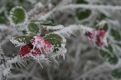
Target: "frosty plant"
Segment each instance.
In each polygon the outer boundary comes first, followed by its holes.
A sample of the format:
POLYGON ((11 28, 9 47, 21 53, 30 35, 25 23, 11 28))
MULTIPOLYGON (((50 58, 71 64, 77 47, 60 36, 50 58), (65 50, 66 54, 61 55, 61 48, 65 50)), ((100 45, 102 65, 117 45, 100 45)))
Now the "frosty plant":
POLYGON ((60 34, 53 32, 49 32, 48 28, 47 30, 47 25, 43 25, 47 22, 40 23, 32 21, 28 23, 27 21, 26 23, 27 19, 27 15, 25 10, 21 7, 17 6, 18 7, 13 8, 10 13, 10 21, 12 25, 17 26, 20 28, 21 27, 25 24, 26 26, 23 27, 27 27, 23 30, 27 33, 21 35, 17 35, 17 36, 12 38, 11 40, 16 46, 20 46, 20 50, 18 55, 22 58, 26 58, 31 57, 35 60, 39 62, 41 65, 41 60, 47 60, 52 57, 55 58, 57 56, 62 55, 64 58, 64 54, 66 53, 65 45, 66 43, 66 39, 60 34), (43 28, 44 29, 47 31, 44 33, 42 33, 43 28))
MULTIPOLYGON (((51 61, 56 61, 56 58, 60 56, 64 59, 67 52, 66 47, 65 49, 66 43, 66 38, 68 38, 73 34, 75 34, 78 30, 81 35, 79 36, 82 37, 82 36, 87 39, 86 43, 90 43, 88 44, 98 49, 99 49, 100 53, 101 56, 105 58, 106 62, 108 62, 107 66, 111 66, 112 69, 115 70, 114 65, 118 65, 119 61, 119 59, 118 55, 114 53, 114 46, 117 47, 121 46, 120 45, 118 42, 119 41, 118 38, 120 36, 120 33, 116 32, 116 30, 112 28, 109 27, 109 23, 105 20, 97 24, 98 27, 96 29, 95 27, 93 28, 81 25, 72 25, 65 27, 62 25, 58 25, 54 24, 51 20, 48 20, 48 17, 54 12, 60 10, 71 8, 77 8, 96 9, 100 8, 105 9, 114 9, 118 10, 119 8, 117 7, 113 8, 102 6, 92 6, 92 5, 88 7, 84 5, 72 5, 74 4, 65 6, 64 7, 58 6, 55 8, 50 12, 40 17, 39 19, 35 20, 39 15, 32 17, 30 16, 34 13, 31 13, 37 9, 35 8, 42 7, 42 4, 41 6, 37 6, 29 12, 28 12, 23 8, 19 6, 18 6, 14 8, 10 11, 10 15, 9 20, 11 25, 14 29, 15 35, 9 40, 15 45, 20 47, 19 51, 16 57, 7 61, 6 62, 7 66, 6 69, 3 70, 3 76, 5 76, 9 73, 13 63, 19 63, 23 61, 26 61, 26 59, 33 60, 42 65, 42 62, 47 63, 51 61), (113 43, 114 41, 118 41, 116 42, 118 43, 113 43)), ((114 71, 113 75, 115 75, 115 72, 118 73, 118 71, 114 71)))

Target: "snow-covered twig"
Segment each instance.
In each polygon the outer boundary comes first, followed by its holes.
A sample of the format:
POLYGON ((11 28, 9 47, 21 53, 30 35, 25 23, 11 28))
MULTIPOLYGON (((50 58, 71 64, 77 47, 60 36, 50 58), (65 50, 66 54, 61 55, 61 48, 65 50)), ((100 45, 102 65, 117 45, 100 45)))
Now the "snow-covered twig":
POLYGON ((39 20, 45 20, 53 14, 57 9, 56 7, 49 12, 43 16, 40 17, 39 20))
POLYGON ((70 5, 61 6, 58 10, 71 9, 75 9, 80 8, 89 9, 93 10, 91 9, 100 10, 102 9, 107 10, 121 10, 121 6, 117 6, 107 5, 99 5, 85 4, 68 4, 70 5))
POLYGON ((85 31, 92 31, 93 29, 93 28, 82 25, 70 25, 68 26, 67 26, 64 28, 60 30, 55 32, 56 33, 63 35, 65 37, 70 37, 70 35, 76 33, 74 32, 80 31, 81 33, 81 30, 83 34, 85 31))

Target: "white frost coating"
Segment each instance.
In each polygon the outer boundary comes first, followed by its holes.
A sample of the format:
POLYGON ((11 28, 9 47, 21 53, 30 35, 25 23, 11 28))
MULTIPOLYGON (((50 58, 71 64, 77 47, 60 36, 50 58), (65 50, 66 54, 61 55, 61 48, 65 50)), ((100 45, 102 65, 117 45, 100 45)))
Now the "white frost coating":
POLYGON ((88 4, 89 5, 83 4, 68 4, 70 5, 61 6, 59 9, 59 10, 70 9, 82 8, 87 9, 93 9, 97 10, 101 9, 110 10, 121 10, 121 6, 117 6, 105 5, 96 5, 92 4, 94 5, 90 4, 92 5, 88 4))
POLYGON ((38 20, 45 20, 53 14, 57 9, 56 6, 55 8, 51 10, 51 11, 44 15, 39 18, 38 20))
POLYGON ((40 2, 36 4, 33 9, 32 9, 26 14, 30 15, 34 14, 35 11, 39 8, 44 8, 44 5, 40 2))
POLYGON ((62 25, 58 25, 56 26, 46 26, 47 30, 56 30, 63 29, 65 27, 62 25))
POLYGON ((17 56, 12 59, 7 61, 7 63, 11 64, 14 63, 19 62, 20 58, 20 56, 17 56))
POLYGON ((16 40, 15 39, 14 37, 13 37, 9 40, 15 45, 17 46, 15 47, 25 45, 24 41, 23 43, 16 40))
MULTIPOLYGON (((94 5, 86 4, 77 4, 79 5, 75 4, 66 4, 62 6, 61 4, 58 8, 55 9, 55 8, 51 11, 48 12, 43 15, 41 16, 43 17, 37 17, 33 19, 36 19, 45 20, 49 17, 51 17, 51 15, 55 15, 53 13, 57 11, 61 11, 64 12, 68 9, 73 9, 82 8, 87 9, 94 10, 94 13, 96 13, 96 10, 100 12, 102 12, 110 16, 108 13, 112 13, 114 11, 117 10, 121 10, 121 6, 115 6, 109 5, 111 6, 101 5, 96 5, 92 4, 94 5), (112 11, 112 12, 110 12, 108 10, 112 11)), ((53 27, 53 29, 59 29, 59 31, 54 32, 57 33, 65 37, 70 37, 71 34, 75 34, 73 33, 77 31, 83 32, 82 33, 86 31, 90 31, 94 29, 93 28, 84 26, 82 25, 68 25, 70 26, 66 26, 64 29, 63 27, 57 28, 53 27)), ((89 74, 93 74, 94 72, 98 72, 97 73, 102 71, 102 69, 106 69, 107 66, 110 70, 111 67, 112 70, 117 68, 121 67, 121 60, 118 61, 120 62, 116 65, 111 65, 107 63, 107 62, 97 67, 86 72, 82 73, 81 77, 85 76, 83 77, 85 77, 89 75, 89 74)), ((108 22, 116 25, 118 25, 113 27, 115 27, 119 26, 120 29, 120 23, 118 21, 109 19, 108 21, 110 21, 108 22)), ((62 53, 66 53, 66 49, 65 48, 63 49, 60 48, 60 54, 62 53)), ((11 63, 17 60, 15 59, 10 60, 12 61, 7 61, 7 63, 11 63)), ((43 7, 44 5, 40 3, 41 4, 37 3, 39 4, 34 6, 43 7)), ((5 28, 2 27, 4 26, 0 27, 1 30, 7 29, 7 27, 3 27, 5 28)), ((119 42, 114 40, 113 39, 114 44, 116 43, 120 44, 118 43, 121 43, 119 40, 119 42)), ((90 21, 91 19, 90 20, 88 19, 86 20, 92 23, 94 20, 93 18, 92 21, 90 21)), ((6 69, 5 72, 6 73, 10 70, 8 69, 6 69)), ((72 50, 70 49, 69 51, 71 52, 72 51, 75 49, 73 48, 72 49, 72 50)), ((77 78, 79 76, 77 76, 75 80, 78 79, 76 80, 81 80, 77 78)), ((109 38, 109 39, 113 40, 109 37, 111 35, 107 35, 109 38)), ((75 67, 74 69, 72 65, 72 70, 74 71, 75 69, 75 67)), ((99 1, 97 0, 93 1, 95 0, 92 1, 92 2, 99 1)), ((78 66, 76 66, 77 71, 78 70, 78 66)), ((77 47, 77 45, 75 46, 74 44, 73 47, 75 47, 77 47)), ((81 44, 79 45, 83 46, 85 45, 81 44)), ((81 48, 83 52, 83 47, 81 47, 81 48)), ((41 56, 41 58, 44 58, 44 56, 41 56)), ((72 74, 74 78, 76 76, 72 74)), ((33 9, 33 12, 38 11, 36 10, 34 11, 33 9)), ((63 48, 65 45, 66 44, 63 44, 63 48)), ((2 64, 0 67, 0 70, 2 65, 4 67, 2 64)), ((77 73, 75 73, 78 75, 81 75, 77 73)), ((120 54, 120 52, 119 50, 119 53, 116 54, 120 54)), ((40 78, 39 79, 35 79, 35 80, 39 80, 40 78)), ((38 14, 38 15, 42 15, 40 14, 42 13, 38 14)), ((73 40, 77 41, 76 39, 73 40)), ((118 47, 119 49, 120 50, 120 47, 118 47)), ((80 43, 82 43, 81 40, 80 43)), ((17 42, 16 42, 16 43, 20 44, 17 42)), ((114 55, 116 53, 115 51, 114 55)), ((78 55, 77 58, 79 58, 78 55)), ((15 30, 10 30, 13 31, 15 30)), ((52 55, 55 56, 57 55, 52 55)), ((75 62, 77 61, 72 61, 75 62)), ((50 80, 52 79, 51 77, 50 80)), ((65 0, 67 1, 69 0, 65 0)), ((91 0, 89 1, 91 2, 91 0)), ((33 15, 35 15, 34 13, 33 15)), ((95 14, 94 16, 96 16, 95 14)), ((59 26, 58 24, 57 26, 59 26)), ((74 58, 73 60, 75 60, 74 58)), ((96 62, 98 62, 97 60, 96 62)), ((98 80, 97 78, 96 80, 98 80)), ((100 1, 102 0, 99 0, 100 1)), ((76 56, 76 53, 75 54, 76 56)), ((82 55, 83 57, 83 54, 82 55)))
POLYGON ((70 35, 76 33, 74 32, 79 31, 83 33, 86 31, 92 31, 94 29, 92 28, 81 25, 70 25, 58 31, 55 32, 62 35, 65 37, 70 37, 70 35))
POLYGON ((9 68, 11 67, 7 68, 3 71, 3 75, 5 76, 9 74, 11 68, 9 68))
MULTIPOLYGON (((0 70, 2 73, 3 76, 7 76, 10 73, 10 70, 12 66, 12 63, 16 63, 16 62, 19 62, 20 59, 19 56, 14 57, 14 58, 6 61, 5 65, 6 64, 6 66, 3 64, 0 65, 0 70)), ((1 75, 1 74, 0 75, 1 75)), ((0 77, 1 77, 1 76, 0 77)))
POLYGON ((4 30, 8 29, 7 25, 2 25, 1 23, 0 28, 0 30, 4 30))
POLYGON ((42 8, 45 6, 40 2, 36 4, 35 7, 42 8))

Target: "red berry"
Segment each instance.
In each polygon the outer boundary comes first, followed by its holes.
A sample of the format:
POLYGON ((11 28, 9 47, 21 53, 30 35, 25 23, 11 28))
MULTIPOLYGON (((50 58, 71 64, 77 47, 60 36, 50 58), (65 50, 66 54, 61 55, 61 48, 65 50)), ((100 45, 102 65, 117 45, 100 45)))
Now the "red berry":
POLYGON ((102 38, 104 38, 106 32, 102 30, 102 31, 99 32, 99 36, 102 38))
POLYGON ((33 47, 32 44, 28 44, 23 46, 20 48, 19 56, 20 55, 22 57, 26 57, 29 53, 33 47))
POLYGON ((45 41, 45 45, 47 48, 51 48, 52 46, 52 45, 49 41, 45 40, 44 43, 45 41))
POLYGON ((93 34, 90 32, 86 32, 85 35, 91 39, 92 37, 93 39, 93 34))
POLYGON ((31 51, 33 52, 31 52, 33 56, 37 56, 42 54, 41 53, 40 49, 36 48, 33 50, 31 51))
POLYGON ((96 41, 96 45, 99 46, 103 45, 103 40, 105 36, 105 34, 106 32, 102 30, 97 30, 96 41))

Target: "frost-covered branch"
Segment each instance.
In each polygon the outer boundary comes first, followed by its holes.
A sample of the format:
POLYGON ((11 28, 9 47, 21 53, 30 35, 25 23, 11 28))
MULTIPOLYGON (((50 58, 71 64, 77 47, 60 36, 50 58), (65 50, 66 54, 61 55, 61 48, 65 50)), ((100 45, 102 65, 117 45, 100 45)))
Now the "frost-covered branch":
POLYGON ((54 32, 62 35, 66 37, 70 37, 70 35, 75 33, 75 32, 79 31, 83 33, 86 31, 92 31, 93 29, 93 28, 82 25, 71 25, 67 26, 64 28, 56 32, 54 32))
POLYGON ((114 11, 117 10, 121 10, 121 6, 117 6, 107 5, 94 5, 90 4, 92 5, 88 4, 70 4, 68 5, 64 5, 55 7, 55 8, 46 14, 40 17, 39 20, 44 20, 51 16, 51 14, 52 16, 54 12, 58 11, 62 11, 68 9, 75 9, 80 8, 94 10, 110 10, 114 11))
POLYGON ((121 6, 117 6, 107 5, 98 5, 92 4, 94 5, 90 4, 68 4, 70 5, 61 6, 58 10, 70 9, 74 9, 81 8, 95 10, 102 10, 100 9, 109 10, 115 10, 113 11, 117 10, 121 10, 121 6))

